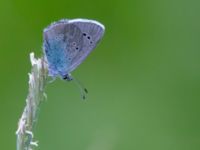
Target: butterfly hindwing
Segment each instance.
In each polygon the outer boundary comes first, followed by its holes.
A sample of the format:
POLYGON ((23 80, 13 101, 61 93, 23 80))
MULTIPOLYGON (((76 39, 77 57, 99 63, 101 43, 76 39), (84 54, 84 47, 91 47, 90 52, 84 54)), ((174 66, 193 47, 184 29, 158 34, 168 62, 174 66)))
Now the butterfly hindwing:
POLYGON ((63 76, 68 73, 69 68, 72 60, 77 54, 82 47, 83 40, 80 38, 82 33, 78 27, 72 24, 69 24, 65 22, 60 22, 56 24, 53 24, 55 25, 49 27, 45 32, 44 30, 44 47, 49 67, 50 73, 53 76, 60 74, 59 75, 63 76))

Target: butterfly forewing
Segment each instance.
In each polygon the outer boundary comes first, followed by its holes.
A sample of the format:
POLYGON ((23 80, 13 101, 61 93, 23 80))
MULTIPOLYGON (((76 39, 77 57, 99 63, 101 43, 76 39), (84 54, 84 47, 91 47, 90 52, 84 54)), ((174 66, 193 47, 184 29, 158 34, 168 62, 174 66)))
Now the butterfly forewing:
POLYGON ((82 49, 80 49, 79 53, 72 59, 71 64, 69 70, 71 71, 75 69, 78 65, 82 63, 82 62, 88 55, 97 45, 98 43, 101 39, 104 33, 104 26, 101 24, 95 21, 79 19, 75 19, 68 22, 75 24, 73 25, 75 25, 81 30, 82 34, 83 42, 82 49))

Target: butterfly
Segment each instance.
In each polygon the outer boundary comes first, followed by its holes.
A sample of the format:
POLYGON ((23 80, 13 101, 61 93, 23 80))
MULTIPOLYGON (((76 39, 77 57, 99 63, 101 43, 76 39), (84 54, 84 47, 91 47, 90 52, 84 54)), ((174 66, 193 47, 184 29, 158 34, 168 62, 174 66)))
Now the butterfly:
POLYGON ((104 25, 98 22, 99 21, 84 19, 63 19, 61 20, 53 23, 43 30, 43 50, 46 61, 47 61, 49 74, 51 77, 55 77, 60 76, 62 79, 67 80, 72 80, 71 74, 70 73, 80 65, 90 53, 98 44, 104 35, 105 29, 104 25))

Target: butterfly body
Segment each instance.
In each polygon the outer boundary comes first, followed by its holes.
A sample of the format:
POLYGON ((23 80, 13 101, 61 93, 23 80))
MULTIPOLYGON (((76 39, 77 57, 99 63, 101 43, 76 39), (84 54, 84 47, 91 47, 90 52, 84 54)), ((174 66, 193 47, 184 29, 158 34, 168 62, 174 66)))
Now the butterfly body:
POLYGON ((61 20, 52 24, 46 28, 44 30, 43 35, 44 45, 43 43, 43 48, 46 60, 47 60, 49 71, 49 75, 53 77, 60 76, 64 79, 70 80, 68 79, 70 79, 69 75, 71 71, 73 71, 76 67, 82 63, 82 62, 88 55, 97 45, 103 36, 105 28, 102 24, 98 22, 93 20, 81 19, 73 19, 71 20, 61 20))

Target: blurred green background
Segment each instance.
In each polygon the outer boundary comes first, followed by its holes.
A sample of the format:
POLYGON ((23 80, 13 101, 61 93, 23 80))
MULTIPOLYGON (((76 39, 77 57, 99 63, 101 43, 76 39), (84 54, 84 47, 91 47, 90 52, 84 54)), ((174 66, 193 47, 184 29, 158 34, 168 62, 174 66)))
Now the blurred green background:
POLYGON ((33 51, 38 57, 42 55, 42 29, 52 22, 64 18, 84 18, 95 19, 103 23, 106 28, 106 33, 101 43, 91 54, 72 74, 80 80, 90 90, 86 101, 80 100, 80 93, 74 82, 66 82, 59 79, 47 87, 46 92, 49 100, 43 104, 35 134, 35 138, 39 141, 39 149, 44 150, 147 150, 200 150, 200 144, 200 1, 196 0, 118 0, 103 0, 99 1, 89 0, 78 0, 74 1, 64 0, 51 1, 47 0, 36 0, 32 1, 22 0, 0 0, 0 65, 1 69, 0 80, 0 150, 15 150, 17 123, 24 107, 28 88, 28 73, 30 69, 29 53, 33 51))

